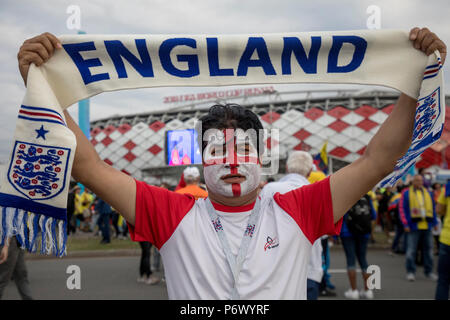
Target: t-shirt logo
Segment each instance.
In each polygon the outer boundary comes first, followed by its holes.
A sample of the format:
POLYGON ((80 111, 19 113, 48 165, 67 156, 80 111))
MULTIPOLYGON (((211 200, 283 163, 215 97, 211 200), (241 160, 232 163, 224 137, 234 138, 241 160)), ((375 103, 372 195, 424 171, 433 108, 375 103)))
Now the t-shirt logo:
POLYGON ((269 235, 267 238, 267 241, 264 247, 264 251, 267 251, 265 250, 275 248, 279 246, 279 242, 277 238, 275 237, 272 239, 269 235))

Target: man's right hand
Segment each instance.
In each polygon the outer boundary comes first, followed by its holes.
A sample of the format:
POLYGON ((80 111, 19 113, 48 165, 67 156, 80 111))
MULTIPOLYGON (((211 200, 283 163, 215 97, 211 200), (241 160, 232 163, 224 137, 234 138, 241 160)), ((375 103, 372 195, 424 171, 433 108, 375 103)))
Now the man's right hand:
MULTIPOLYGON (((135 212, 136 184, 133 178, 107 164, 100 159, 93 146, 66 110, 64 112, 66 122, 68 127, 75 135, 77 142, 74 161, 71 174, 77 181, 82 183, 109 204, 113 206, 130 224, 134 225, 135 221, 135 212)), ((19 69, 25 84, 26 85, 29 68, 32 62, 38 67, 50 59, 55 51, 62 48, 61 42, 55 35, 48 33, 44 33, 40 35, 25 41, 21 47, 18 54, 19 69)))
POLYGON ((20 48, 17 56, 18 58, 19 70, 26 86, 26 81, 29 69, 31 63, 33 63, 37 66, 41 65, 50 59, 56 49, 61 49, 62 45, 56 36, 47 32, 33 38, 27 39, 20 48))
POLYGON ((409 227, 405 227, 404 230, 407 234, 408 233, 411 231, 409 227))

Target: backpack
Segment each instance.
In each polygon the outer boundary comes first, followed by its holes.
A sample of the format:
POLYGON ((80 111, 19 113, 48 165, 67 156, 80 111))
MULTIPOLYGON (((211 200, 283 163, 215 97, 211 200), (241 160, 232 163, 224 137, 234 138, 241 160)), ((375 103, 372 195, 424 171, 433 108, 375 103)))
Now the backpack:
POLYGON ((372 228, 371 226, 372 214, 371 210, 372 210, 370 203, 370 199, 368 195, 366 195, 358 201, 349 211, 347 215, 347 221, 346 219, 347 226, 350 232, 355 235, 364 235, 370 233, 372 228))

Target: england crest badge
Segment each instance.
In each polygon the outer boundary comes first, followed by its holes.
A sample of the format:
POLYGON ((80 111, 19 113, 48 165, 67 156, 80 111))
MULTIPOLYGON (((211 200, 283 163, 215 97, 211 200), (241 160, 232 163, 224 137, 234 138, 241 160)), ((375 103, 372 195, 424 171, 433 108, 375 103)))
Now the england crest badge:
POLYGON ((424 145, 429 146, 440 138, 440 134, 441 128, 435 125, 439 118, 441 111, 440 91, 440 87, 439 87, 429 95, 418 100, 415 118, 414 130, 411 148, 416 150, 424 146, 424 145))
POLYGON ((7 175, 8 180, 14 188, 28 199, 36 201, 50 199, 55 197, 64 190, 66 181, 66 172, 70 155, 70 148, 54 147, 24 142, 20 141, 16 141, 14 146, 12 160, 7 175))

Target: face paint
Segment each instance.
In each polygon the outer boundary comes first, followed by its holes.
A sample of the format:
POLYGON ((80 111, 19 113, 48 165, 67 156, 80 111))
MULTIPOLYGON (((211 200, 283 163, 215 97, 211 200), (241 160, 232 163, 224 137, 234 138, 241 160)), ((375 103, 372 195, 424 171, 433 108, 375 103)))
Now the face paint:
POLYGON ((257 188, 261 180, 261 167, 259 164, 243 163, 233 169, 228 165, 224 164, 211 165, 204 167, 204 176, 207 187, 209 191, 228 197, 237 197, 245 195, 251 192, 257 188), (246 179, 240 183, 228 183, 223 180, 222 177, 232 174, 233 170, 237 174, 242 175, 246 179))
POLYGON ((261 167, 258 158, 257 149, 248 134, 242 130, 227 129, 223 131, 217 131, 208 137, 209 142, 204 151, 204 172, 205 182, 209 191, 228 197, 237 197, 245 195, 251 192, 257 188, 261 179, 261 167), (238 182, 229 183, 234 180, 238 182))

